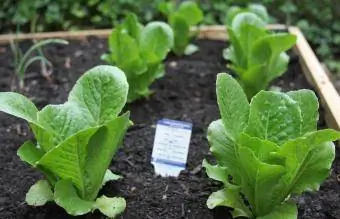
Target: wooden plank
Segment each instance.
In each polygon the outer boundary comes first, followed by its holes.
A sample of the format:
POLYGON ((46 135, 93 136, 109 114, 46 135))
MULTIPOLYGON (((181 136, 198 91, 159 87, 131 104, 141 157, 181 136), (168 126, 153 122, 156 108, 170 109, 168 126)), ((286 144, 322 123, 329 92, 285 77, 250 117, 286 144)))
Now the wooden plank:
POLYGON ((304 73, 307 79, 309 79, 312 84, 317 92, 325 108, 325 116, 327 124, 331 127, 335 129, 340 130, 340 97, 339 95, 321 64, 299 28, 295 27, 290 27, 289 32, 297 36, 297 43, 295 47, 295 52, 299 55, 303 70, 304 73))
MULTIPOLYGON (((77 39, 81 39, 85 38, 89 36, 94 36, 102 38, 106 38, 111 33, 112 29, 103 29, 99 30, 93 30, 73 31, 67 32, 69 31, 49 32, 34 33, 20 34, 10 34, 0 35, 0 44, 6 44, 12 40, 27 40, 34 39, 39 40, 49 38, 77 39)), ((216 40, 226 40, 228 39, 225 26, 219 25, 213 26, 205 26, 195 27, 190 30, 194 32, 199 31, 198 37, 201 38, 216 40)), ((267 25, 269 29, 285 29, 285 25, 276 24, 271 25, 267 25)))

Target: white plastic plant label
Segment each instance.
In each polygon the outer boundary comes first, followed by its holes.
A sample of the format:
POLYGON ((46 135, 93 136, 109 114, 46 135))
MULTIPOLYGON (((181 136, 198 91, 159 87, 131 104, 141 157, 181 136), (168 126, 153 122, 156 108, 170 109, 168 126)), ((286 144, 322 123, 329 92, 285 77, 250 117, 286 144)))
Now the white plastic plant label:
POLYGON ((167 119, 162 119, 157 122, 157 124, 154 142, 151 162, 154 166, 156 174, 163 176, 170 176, 177 177, 180 173, 180 171, 185 169, 189 147, 192 129, 192 124, 188 122, 179 121, 167 119))

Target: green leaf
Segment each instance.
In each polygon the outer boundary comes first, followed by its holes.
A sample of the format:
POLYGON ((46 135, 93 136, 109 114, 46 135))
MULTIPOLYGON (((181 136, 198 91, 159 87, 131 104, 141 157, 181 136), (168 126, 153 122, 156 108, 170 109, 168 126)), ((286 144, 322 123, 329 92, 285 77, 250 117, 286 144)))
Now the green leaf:
POLYGON ((52 201, 53 201, 53 194, 52 189, 49 183, 45 180, 40 180, 37 182, 32 186, 31 187, 26 195, 26 199, 25 200, 28 205, 35 206, 42 206, 46 204, 47 202, 52 201))
POLYGON ((190 33, 190 27, 188 23, 182 17, 175 14, 172 17, 171 15, 170 22, 171 26, 174 32, 174 41, 173 50, 175 54, 179 56, 184 54, 187 47, 189 43, 190 39, 189 35, 190 33))
POLYGON ((91 139, 87 146, 87 158, 86 163, 84 168, 85 172, 86 180, 85 189, 86 193, 85 195, 89 200, 93 200, 97 197, 98 192, 102 186, 103 179, 108 167, 111 162, 113 156, 117 151, 120 145, 125 133, 127 129, 130 125, 129 117, 130 113, 126 113, 121 116, 101 127, 91 139), (98 146, 98 141, 102 143, 98 146))
POLYGON ((300 194, 306 190, 318 190, 320 184, 329 174, 332 163, 335 157, 335 145, 331 142, 340 139, 340 132, 328 129, 309 133, 305 136, 286 142, 277 153, 278 155, 286 158, 286 162, 285 166, 287 173, 282 180, 285 186, 282 195, 282 199, 286 198, 290 194, 300 194))
POLYGON ((124 198, 117 197, 109 198, 103 195, 99 198, 97 198, 95 204, 93 205, 105 215, 110 218, 114 218, 125 210, 126 206, 126 202, 124 198))
MULTIPOLYGON (((89 154, 87 147, 87 145, 90 139, 99 128, 95 127, 80 132, 72 136, 60 144, 49 151, 38 161, 37 165, 47 169, 57 175, 62 179, 71 181, 75 185, 78 190, 79 194, 81 198, 85 198, 87 192, 85 187, 85 183, 87 180, 85 177, 85 169, 86 159, 89 154)), ((101 161, 97 159, 97 163, 101 161)))
POLYGON ((278 195, 277 192, 279 185, 280 180, 285 172, 284 166, 279 165, 275 165, 269 164, 262 162, 258 159, 253 151, 248 147, 239 146, 239 158, 241 162, 242 168, 240 175, 242 184, 241 188, 242 192, 246 197, 253 209, 254 215, 263 215, 269 213, 272 209, 277 203, 275 201, 278 195))
POLYGON ((298 212, 297 209, 296 204, 291 202, 286 202, 276 207, 273 211, 268 214, 264 216, 257 217, 257 219, 274 219, 272 218, 279 219, 297 219, 298 212))
POLYGON ((255 14, 248 12, 243 12, 236 15, 232 22, 231 28, 233 29, 237 36, 238 36, 242 33, 242 29, 244 29, 244 26, 254 26, 260 29, 264 29, 266 24, 257 16, 255 14))
POLYGON ((279 145, 289 140, 294 139, 300 136, 300 133, 302 121, 301 111, 296 101, 295 101, 287 95, 283 93, 267 91, 261 91, 255 96, 253 98, 250 104, 250 109, 249 122, 246 131, 248 135, 262 139, 267 139, 279 145))
POLYGON ((257 158, 258 159, 263 162, 268 162, 269 159, 271 159, 271 154, 277 151, 281 148, 276 144, 267 140, 263 140, 256 137, 252 137, 244 133, 242 133, 239 138, 238 141, 238 145, 244 147, 251 149, 254 154, 257 158))
POLYGON ((102 183, 102 186, 104 186, 107 182, 112 181, 114 181, 122 178, 121 176, 113 173, 112 172, 111 170, 107 169, 104 176, 102 183))
POLYGON ((266 63, 268 66, 268 79, 270 80, 282 74, 282 66, 277 67, 277 59, 279 59, 282 52, 286 51, 292 47, 296 42, 296 36, 291 34, 283 33, 274 34, 268 35, 257 40, 254 44, 252 48, 251 53, 250 65, 258 64, 262 64, 266 63))
POLYGON ((17 154, 20 158, 23 162, 24 161, 33 166, 35 166, 36 162, 39 161, 44 154, 44 153, 45 152, 38 148, 30 141, 27 141, 18 149, 17 154))
POLYGON ((159 62, 165 58, 170 49, 173 45, 174 41, 174 35, 172 30, 170 26, 163 22, 151 22, 145 26, 145 27, 142 31, 140 38, 140 48, 145 57, 150 63, 159 62))
POLYGON ((117 117, 125 105, 127 98, 128 90, 129 86, 126 80, 126 77, 123 71, 116 67, 104 65, 101 65, 93 68, 86 72, 77 82, 71 91, 67 100, 79 104, 80 108, 88 112, 88 119, 93 124, 101 125, 106 123, 117 117))
POLYGON ((138 21, 138 17, 134 14, 130 12, 129 12, 126 17, 123 24, 125 28, 128 32, 129 35, 138 41, 139 41, 141 29, 141 25, 138 21))
POLYGON ((202 163, 202 167, 204 167, 209 178, 228 184, 228 174, 227 169, 228 168, 217 165, 214 165, 214 166, 210 164, 204 159, 202 163))
POLYGON ((301 135, 306 134, 304 133, 312 132, 317 130, 317 122, 319 118, 318 112, 319 106, 318 99, 314 92, 310 90, 303 89, 301 90, 288 92, 287 94, 297 102, 301 110, 302 120, 301 135))
POLYGON ((39 125, 43 127, 43 129, 38 126, 33 125, 32 130, 37 134, 37 138, 40 143, 41 141, 45 151, 49 151, 56 146, 74 134, 82 130, 89 128, 95 124, 91 119, 90 115, 83 110, 76 104, 72 102, 66 102, 65 104, 55 105, 48 105, 38 112, 38 121, 39 125))
POLYGON ((67 213, 74 216, 83 215, 91 211, 94 203, 93 201, 87 201, 83 199, 78 196, 77 191, 70 181, 64 180, 60 180, 56 183, 54 191, 54 199, 57 204, 66 210, 67 213))
POLYGON ((21 94, 9 92, 0 92, 0 111, 4 112, 6 113, 33 123, 36 122, 38 109, 36 107, 31 101, 21 94))
POLYGON ((231 76, 223 73, 217 75, 216 87, 217 99, 222 119, 225 129, 226 133, 230 139, 235 140, 240 134, 246 126, 248 121, 249 111, 249 104, 247 98, 242 89, 235 79, 231 76))
POLYGON ((258 4, 249 4, 248 7, 249 11, 255 14, 259 17, 266 23, 268 23, 269 19, 269 17, 266 7, 262 6, 264 5, 258 4))
POLYGON ((230 166, 227 164, 232 164, 236 159, 236 157, 237 149, 234 141, 230 139, 225 130, 225 128, 221 119, 219 120, 214 121, 209 125, 208 129, 208 133, 207 136, 210 146, 210 150, 214 155, 217 159, 219 163, 224 165, 226 166, 230 166))
POLYGON ((198 46, 193 44, 189 44, 185 49, 184 54, 186 55, 190 55, 198 51, 199 51, 199 47, 198 46))
POLYGON ((177 12, 176 13, 184 19, 189 26, 198 24, 199 22, 203 20, 203 13, 199 6, 194 2, 192 1, 185 1, 181 3, 177 12))
POLYGON ((240 195, 240 189, 238 188, 226 188, 213 193, 209 196, 209 197, 207 201, 207 205, 209 209, 212 209, 218 206, 224 206, 233 208, 233 209, 232 213, 233 217, 247 217, 251 218, 252 214, 245 204, 243 199, 240 195))

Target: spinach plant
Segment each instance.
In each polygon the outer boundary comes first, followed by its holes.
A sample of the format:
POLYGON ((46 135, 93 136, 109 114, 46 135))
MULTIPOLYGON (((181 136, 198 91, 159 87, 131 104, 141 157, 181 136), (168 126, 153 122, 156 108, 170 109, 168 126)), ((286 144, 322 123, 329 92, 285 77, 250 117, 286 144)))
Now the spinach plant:
POLYGON ((248 102, 246 95, 235 79, 224 73, 217 75, 216 87, 217 97, 221 118, 211 123, 208 129, 208 139, 210 146, 210 150, 216 158, 218 165, 211 165, 204 159, 203 164, 209 177, 215 180, 223 182, 224 188, 211 194, 207 202, 207 207, 226 206, 232 208, 232 217, 244 217, 261 219, 284 218, 297 218, 297 208, 292 199, 294 195, 299 195, 305 191, 317 191, 320 184, 329 174, 332 163, 335 157, 335 147, 332 141, 340 139, 340 132, 329 129, 317 131, 318 111, 318 100, 315 94, 309 90, 301 90, 284 93, 269 91, 261 91, 248 102))
POLYGON ((284 73, 287 69, 289 57, 285 52, 293 46, 296 42, 296 36, 286 33, 272 33, 267 31, 263 20, 253 13, 249 12, 243 12, 236 15, 232 22, 231 26, 227 26, 227 30, 230 38, 230 46, 224 50, 223 57, 231 62, 229 66, 235 73, 240 83, 249 99, 254 95, 261 90, 266 89, 271 81, 284 73))
POLYGON ((52 67, 52 63, 43 55, 41 48, 47 45, 52 44, 68 44, 68 41, 67 41, 60 39, 48 39, 46 40, 36 41, 35 40, 33 45, 24 53, 23 53, 19 47, 18 43, 14 41, 10 41, 10 47, 12 51, 14 58, 15 73, 17 76, 19 80, 19 87, 22 89, 24 86, 24 79, 27 68, 33 63, 37 61, 39 61, 44 64, 41 66, 47 66, 52 67), (35 51, 36 53, 37 51, 37 55, 33 55, 35 51))
POLYGON ((250 4, 246 7, 232 6, 228 9, 225 19, 225 24, 229 26, 231 25, 233 20, 237 14, 244 12, 249 12, 253 13, 263 20, 263 22, 268 23, 269 19, 269 16, 266 7, 260 4, 250 4))
POLYGON ((118 179, 118 175, 113 174, 108 168, 112 158, 116 152, 128 127, 131 123, 129 119, 129 113, 119 115, 126 102, 128 90, 128 85, 125 75, 120 69, 110 66, 98 66, 86 72, 77 82, 71 91, 67 100, 64 104, 56 105, 48 105, 39 111, 33 103, 21 94, 9 92, 0 92, 0 111, 4 112, 23 119, 27 121, 36 138, 36 144, 30 141, 25 142, 18 150, 19 158, 43 173, 46 179, 39 181, 31 187, 26 196, 26 201, 29 205, 40 206, 50 201, 54 201, 72 215, 81 215, 97 209, 107 216, 113 217, 124 210, 126 204, 124 198, 118 197, 111 198, 104 196, 97 198, 98 192, 107 181, 118 179))
POLYGON ((197 34, 190 32, 190 27, 197 24, 203 20, 203 13, 199 6, 195 2, 191 1, 184 1, 179 5, 177 9, 176 8, 175 2, 171 1, 169 2, 163 2, 159 4, 159 10, 167 17, 168 21, 174 32, 174 45, 172 49, 175 54, 179 56, 184 54, 189 55, 195 52, 199 49, 196 45, 190 43, 191 39, 197 34))
POLYGON ((164 74, 164 66, 162 62, 166 57, 173 44, 173 32, 170 26, 163 22, 150 22, 145 27, 140 24, 134 14, 129 14, 124 22, 117 26, 112 32, 108 40, 109 48, 110 52, 103 55, 101 58, 111 65, 115 65, 122 69, 125 73, 129 84, 129 92, 127 101, 131 102, 142 97, 147 97, 152 93, 148 88, 154 80, 163 76, 164 74))

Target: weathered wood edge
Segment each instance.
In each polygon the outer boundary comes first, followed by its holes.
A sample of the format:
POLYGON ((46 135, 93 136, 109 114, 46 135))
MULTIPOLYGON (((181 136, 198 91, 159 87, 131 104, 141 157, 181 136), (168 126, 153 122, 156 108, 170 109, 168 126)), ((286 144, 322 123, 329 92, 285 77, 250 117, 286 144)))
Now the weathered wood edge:
MULTIPOLYGON (((325 115, 328 126, 335 129, 340 130, 340 97, 330 80, 321 64, 302 33, 298 27, 288 27, 289 32, 297 36, 297 43, 294 50, 300 58, 300 62, 304 73, 307 79, 313 86, 317 92, 325 109, 325 115)), ((42 39, 51 38, 78 39, 83 39, 89 36, 106 37, 111 33, 112 29, 105 29, 101 30, 90 30, 67 32, 63 31, 57 32, 35 33, 23 34, 14 34, 0 35, 0 44, 6 44, 12 40, 42 39)), ((202 26, 192 29, 193 32, 198 32, 198 38, 216 40, 228 40, 228 35, 225 26, 219 25, 214 26, 202 26)), ((285 25, 276 24, 272 25, 268 25, 268 29, 281 30, 287 30, 285 25)))

